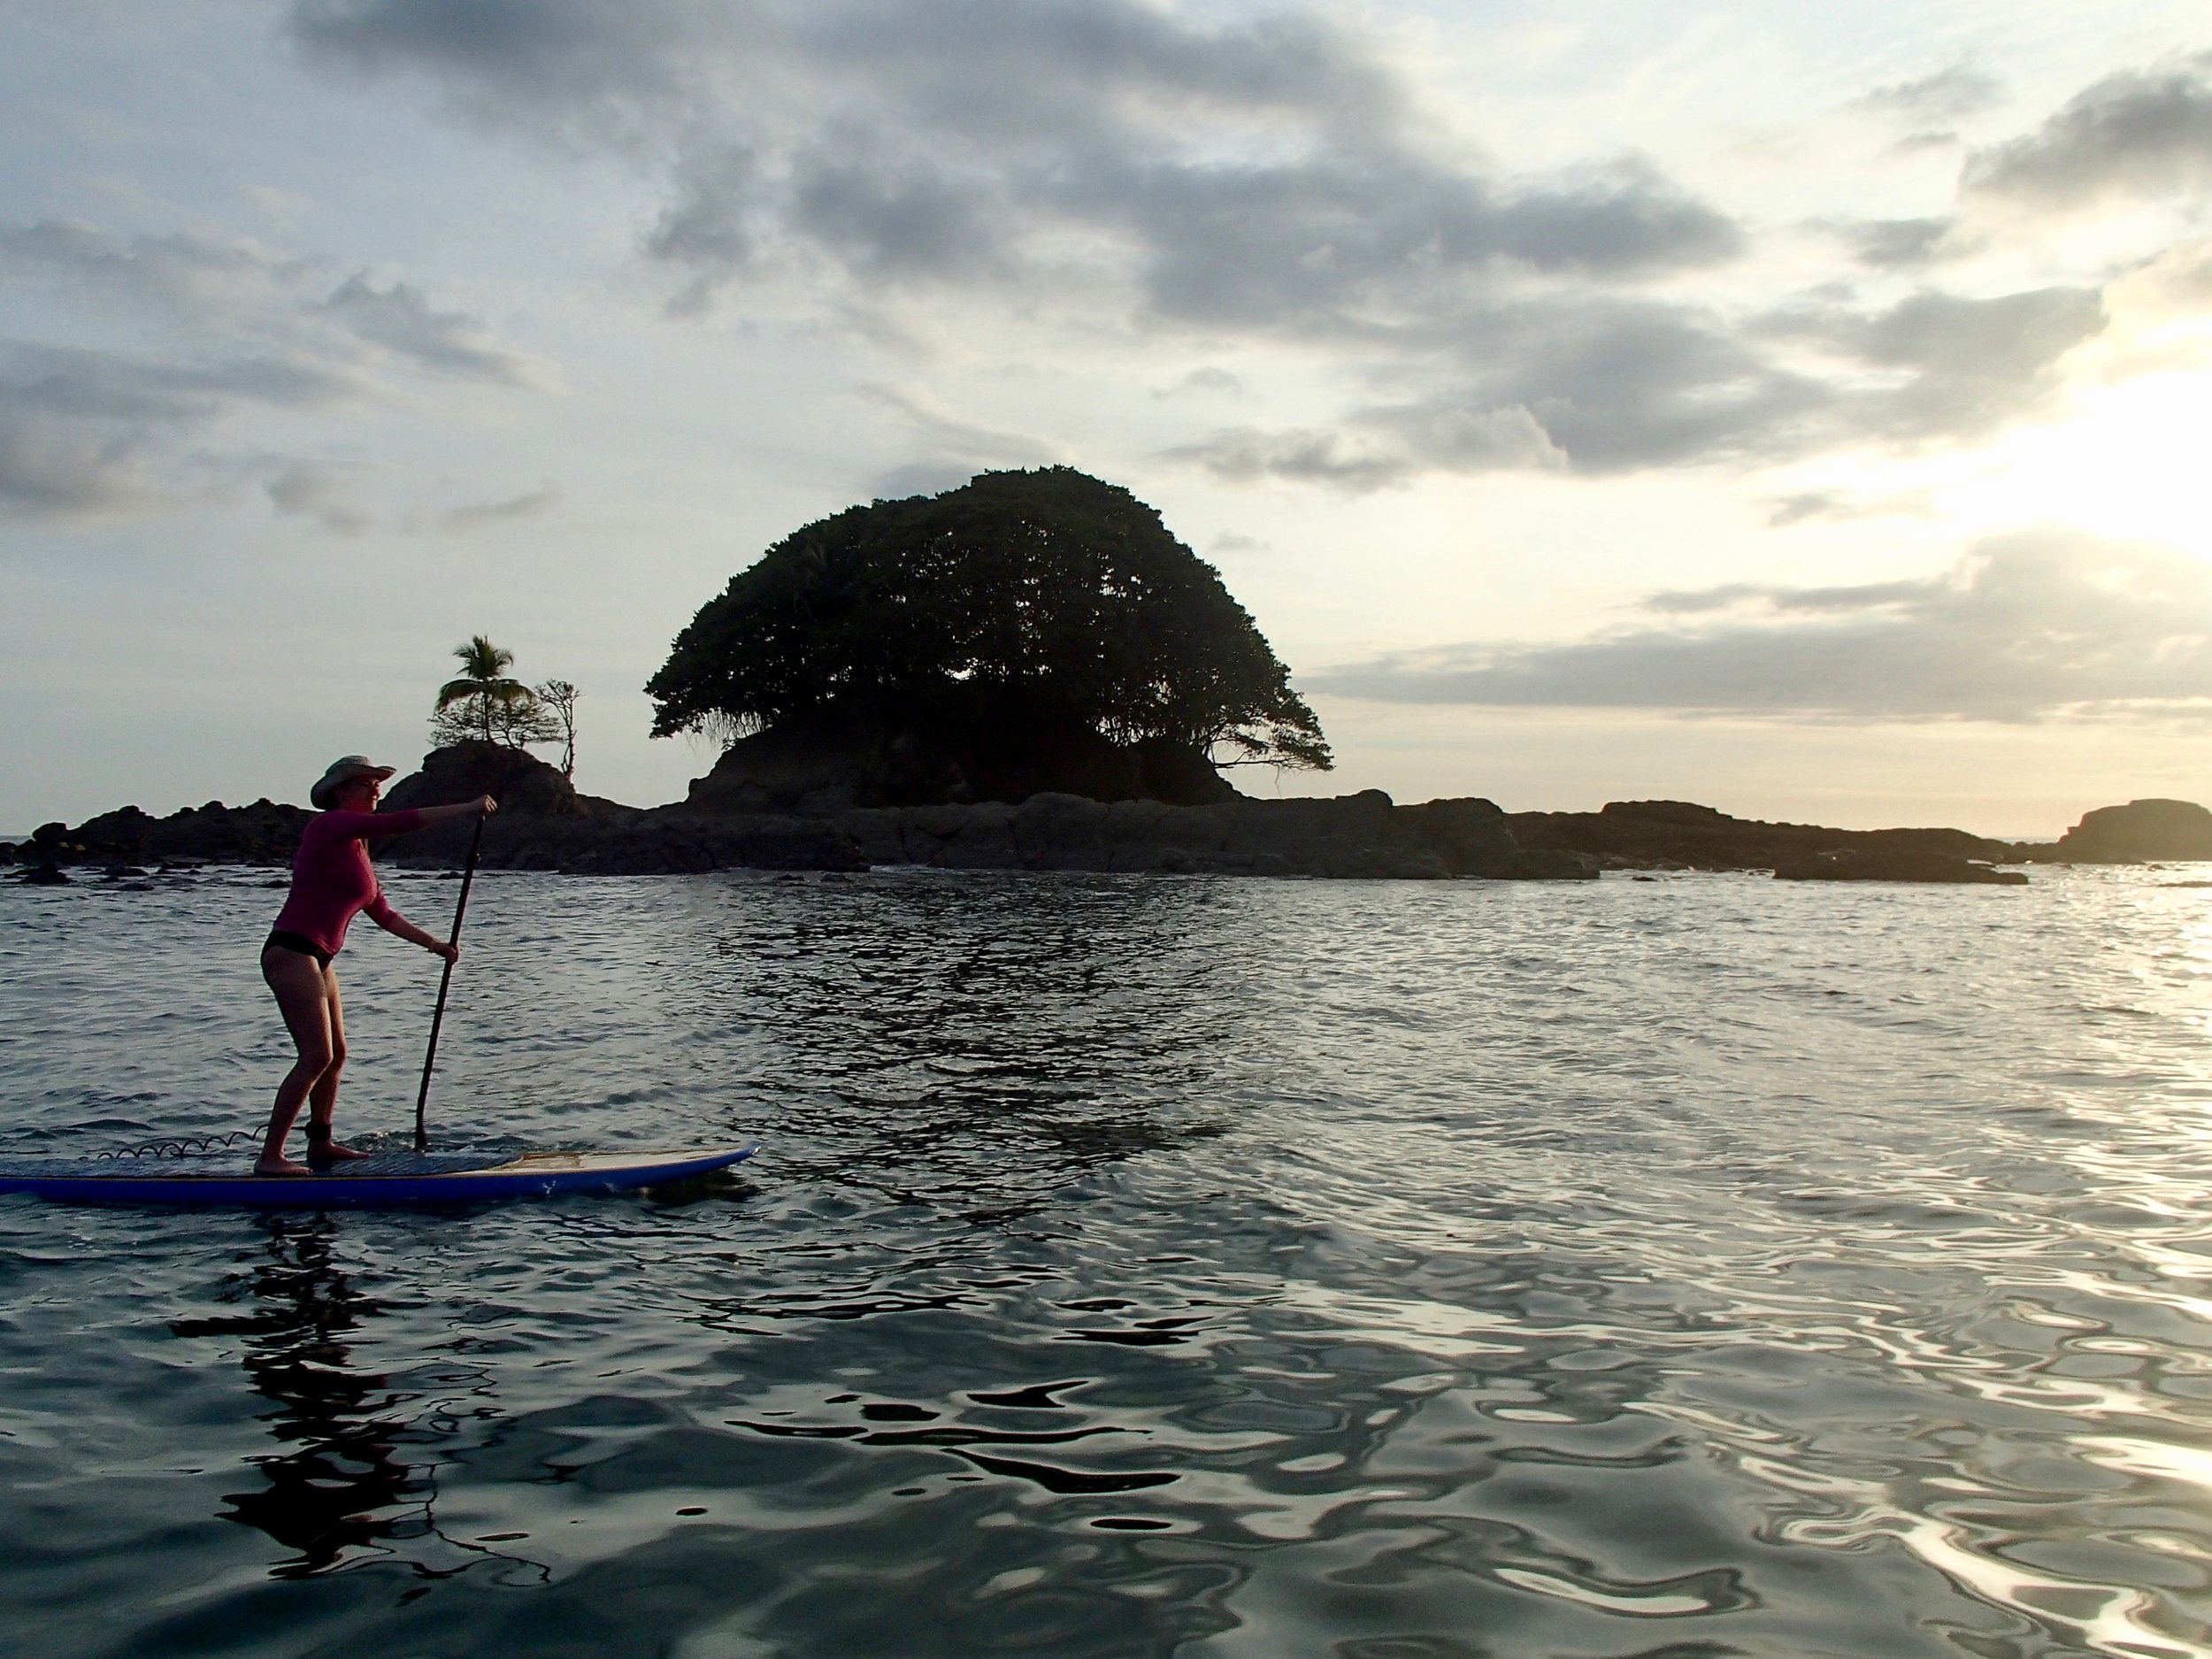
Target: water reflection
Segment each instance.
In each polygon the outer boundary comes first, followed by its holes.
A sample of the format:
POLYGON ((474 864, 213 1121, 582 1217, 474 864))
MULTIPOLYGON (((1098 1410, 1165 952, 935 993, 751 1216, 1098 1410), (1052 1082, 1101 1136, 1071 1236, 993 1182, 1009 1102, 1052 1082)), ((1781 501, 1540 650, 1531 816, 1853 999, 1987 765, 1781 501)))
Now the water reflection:
POLYGON ((937 873, 892 872, 824 895, 802 887, 746 883, 722 889, 723 903, 695 913, 697 954, 671 964, 665 995, 690 1007, 707 1043, 726 1044, 732 1027, 756 1031, 763 1046, 749 1124, 772 1117, 778 1149, 810 1179, 858 1180, 902 1202, 956 1203, 977 1223, 1018 1216, 1072 1179, 1105 1165, 1219 1132, 1211 1087, 1253 1034, 1247 941, 1219 884, 1155 884, 1085 875, 979 881, 937 873))
POLYGON ((284 1452, 253 1459, 267 1483, 259 1490, 226 1494, 225 1517, 257 1528, 296 1554, 271 1568, 275 1578, 303 1578, 330 1570, 350 1552, 394 1537, 404 1518, 426 1510, 432 1487, 426 1474, 397 1457, 395 1448, 404 1425, 389 1412, 397 1402, 383 1375, 353 1370, 349 1337, 386 1306, 355 1286, 332 1262, 333 1221, 319 1217, 303 1220, 273 1218, 265 1222, 267 1257, 254 1267, 242 1287, 253 1304, 241 1314, 172 1323, 175 1335, 242 1338, 244 1369, 254 1389, 275 1405, 264 1417, 284 1452))
MULTIPOLYGON (((242 1339, 242 1364, 252 1388, 274 1406, 261 1416, 282 1451, 248 1459, 265 1479, 259 1488, 225 1494, 223 1518, 257 1528, 292 1554, 270 1567, 273 1578, 296 1580, 333 1571, 365 1554, 404 1556, 419 1577, 444 1578, 495 1552, 448 1538, 435 1525, 435 1459, 407 1460, 399 1448, 428 1438, 405 1414, 421 1396, 356 1361, 355 1347, 367 1325, 399 1306, 361 1290, 334 1260, 338 1225, 330 1217, 264 1217, 265 1256, 225 1296, 251 1303, 238 1314, 171 1322, 176 1336, 242 1339)), ((487 1407, 467 1416, 495 1417, 487 1407)))

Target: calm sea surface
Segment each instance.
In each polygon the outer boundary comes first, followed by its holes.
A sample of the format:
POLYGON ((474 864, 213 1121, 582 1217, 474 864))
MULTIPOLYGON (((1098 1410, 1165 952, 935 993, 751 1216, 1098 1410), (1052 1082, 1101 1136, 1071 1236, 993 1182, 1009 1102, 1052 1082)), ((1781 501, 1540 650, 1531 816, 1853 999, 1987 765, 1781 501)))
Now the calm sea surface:
MULTIPOLYGON (((0 1198, 0 1626, 11 1652, 69 1655, 1186 1655, 1194 1659, 2212 1655, 2212 892, 2175 885, 2207 869, 2041 873, 2027 890, 1816 886, 1714 875, 1558 887, 880 873, 850 879, 484 877, 477 887, 432 1110, 439 1145, 660 1147, 761 1138, 743 1177, 672 1194, 322 1217, 87 1210, 0 1198)), ((0 1152, 74 1151, 254 1124, 288 1055, 254 957, 280 896, 255 872, 0 893, 0 1152)), ((341 1123, 398 1137, 407 1124, 437 964, 362 924, 342 963, 354 1049, 341 1123)), ((399 907, 440 926, 454 883, 396 876, 399 907)))

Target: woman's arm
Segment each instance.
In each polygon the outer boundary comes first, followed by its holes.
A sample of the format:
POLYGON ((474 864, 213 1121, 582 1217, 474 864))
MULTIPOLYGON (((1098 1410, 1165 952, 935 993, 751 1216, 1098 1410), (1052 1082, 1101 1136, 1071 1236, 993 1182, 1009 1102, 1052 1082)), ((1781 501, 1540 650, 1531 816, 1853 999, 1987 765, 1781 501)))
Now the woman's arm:
POLYGON ((425 826, 454 819, 486 817, 496 810, 496 803, 487 795, 472 801, 453 804, 384 811, 350 811, 341 809, 324 812, 317 821, 325 826, 324 833, 351 839, 375 839, 407 833, 425 826))
POLYGON ((416 810, 420 826, 424 826, 454 819, 488 817, 497 810, 495 799, 487 795, 472 801, 445 805, 427 807, 416 810))
POLYGON ((393 909, 380 891, 362 910, 386 931, 449 960, 457 960, 459 952, 457 945, 438 939, 409 921, 393 909))

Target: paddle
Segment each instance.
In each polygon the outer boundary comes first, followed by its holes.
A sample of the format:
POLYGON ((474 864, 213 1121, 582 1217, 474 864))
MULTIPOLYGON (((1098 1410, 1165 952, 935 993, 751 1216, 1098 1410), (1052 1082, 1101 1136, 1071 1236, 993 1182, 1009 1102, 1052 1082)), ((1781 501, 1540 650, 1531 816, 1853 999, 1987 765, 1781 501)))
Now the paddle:
MULTIPOLYGON (((419 1156, 427 1151, 426 1108, 442 1017, 455 964, 451 956, 445 958, 416 1106, 414 1149, 419 1156)), ((457 945, 480 847, 484 818, 479 815, 472 840, 449 943, 449 947, 457 945)))

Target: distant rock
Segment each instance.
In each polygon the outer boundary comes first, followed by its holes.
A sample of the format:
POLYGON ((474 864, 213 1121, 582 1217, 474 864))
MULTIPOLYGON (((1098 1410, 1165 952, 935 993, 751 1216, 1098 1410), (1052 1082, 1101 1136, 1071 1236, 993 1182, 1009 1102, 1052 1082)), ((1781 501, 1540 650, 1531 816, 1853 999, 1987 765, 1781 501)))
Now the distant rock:
POLYGON ((1076 795, 1103 803, 1147 800, 1180 805, 1217 803, 1240 798, 1197 750, 1156 740, 1122 746, 1086 727, 1059 722, 1011 728, 1002 723, 964 733, 959 740, 910 731, 872 731, 841 719, 824 718, 787 722, 731 744, 707 775, 692 782, 686 806, 693 811, 829 815, 860 809, 995 803, 1017 805, 1041 794, 1076 795))
POLYGON ((2029 878, 2019 871, 2001 869, 1937 850, 1901 847, 1881 849, 1853 849, 1778 862, 1773 872, 1775 879, 1789 880, 1864 881, 2004 885, 2028 885, 2029 878))
POLYGON ((2171 799, 2148 798, 2090 811, 2053 847, 2040 851, 2040 856, 2053 862, 2098 864, 2212 860, 2212 811, 2199 804, 2171 799))
POLYGON ((182 860, 245 864, 290 863, 301 831, 312 814, 298 807, 263 800, 233 809, 216 800, 157 818, 131 805, 88 819, 73 830, 57 823, 42 826, 19 856, 65 864, 141 864, 182 860))
MULTIPOLYGON (((394 781, 385 792, 380 810, 388 812, 458 803, 490 794, 499 809, 486 823, 480 861, 487 867, 560 868, 562 853, 554 850, 602 839, 606 833, 640 816, 637 810, 579 793, 563 772, 518 748, 472 740, 426 754, 418 770, 394 781)), ((476 832, 474 819, 449 822, 380 841, 374 854, 380 860, 407 865, 438 867, 462 864, 476 832)))
POLYGON ((499 803, 501 811, 541 817, 589 816, 634 811, 612 802, 580 794, 563 772, 518 748, 472 740, 426 754, 419 769, 388 786, 380 810, 390 811, 459 803, 489 794, 499 803))
POLYGON ((1401 879, 1586 879, 1598 874, 1596 862, 1576 855, 1524 849, 1516 844, 1497 806, 1483 799, 1447 800, 1399 808, 1380 790, 1332 799, 1238 800, 1209 805, 1175 806, 1156 801, 1102 802, 1069 794, 1042 793, 1022 803, 856 810, 836 817, 871 862, 964 868, 1401 879))
MULTIPOLYGON (((734 868, 850 872, 874 865, 1384 879, 1594 879, 1601 871, 1770 870, 1785 879, 2020 884, 2026 877, 1991 867, 2004 863, 2212 858, 2212 813, 2188 803, 2147 800, 2092 812, 2056 846, 2024 847, 1936 827, 1859 831, 1739 819, 1706 806, 1675 801, 1615 802, 1595 813, 1504 813, 1491 801, 1465 797, 1400 807, 1380 790, 1339 797, 1265 800, 1240 795, 1194 804, 1044 790, 1020 800, 837 807, 838 793, 800 792, 808 811, 710 805, 754 799, 719 766, 680 804, 642 810, 580 793, 556 770, 523 751, 473 743, 434 752, 387 795, 387 810, 495 795, 502 810, 485 824, 480 858, 485 868, 657 875, 734 868)), ((29 868, 19 879, 53 880, 69 865, 176 869, 202 864, 288 865, 311 811, 264 800, 234 809, 215 801, 159 818, 127 806, 74 827, 50 822, 0 857, 29 868)), ((376 857, 396 866, 452 869, 463 862, 475 826, 458 821, 381 842, 376 857)), ((783 798, 807 779, 794 772, 766 793, 783 798)))
POLYGON ((1596 813, 1516 813, 1505 820, 1516 841, 1525 849, 1577 852, 1612 869, 1771 870, 1783 864, 1801 864, 1830 852, 1886 852, 1939 854, 1958 861, 2017 862, 2021 854, 2014 846, 1943 827, 1849 831, 1814 826, 1739 819, 1701 804, 1671 801, 1610 802, 1596 813))

